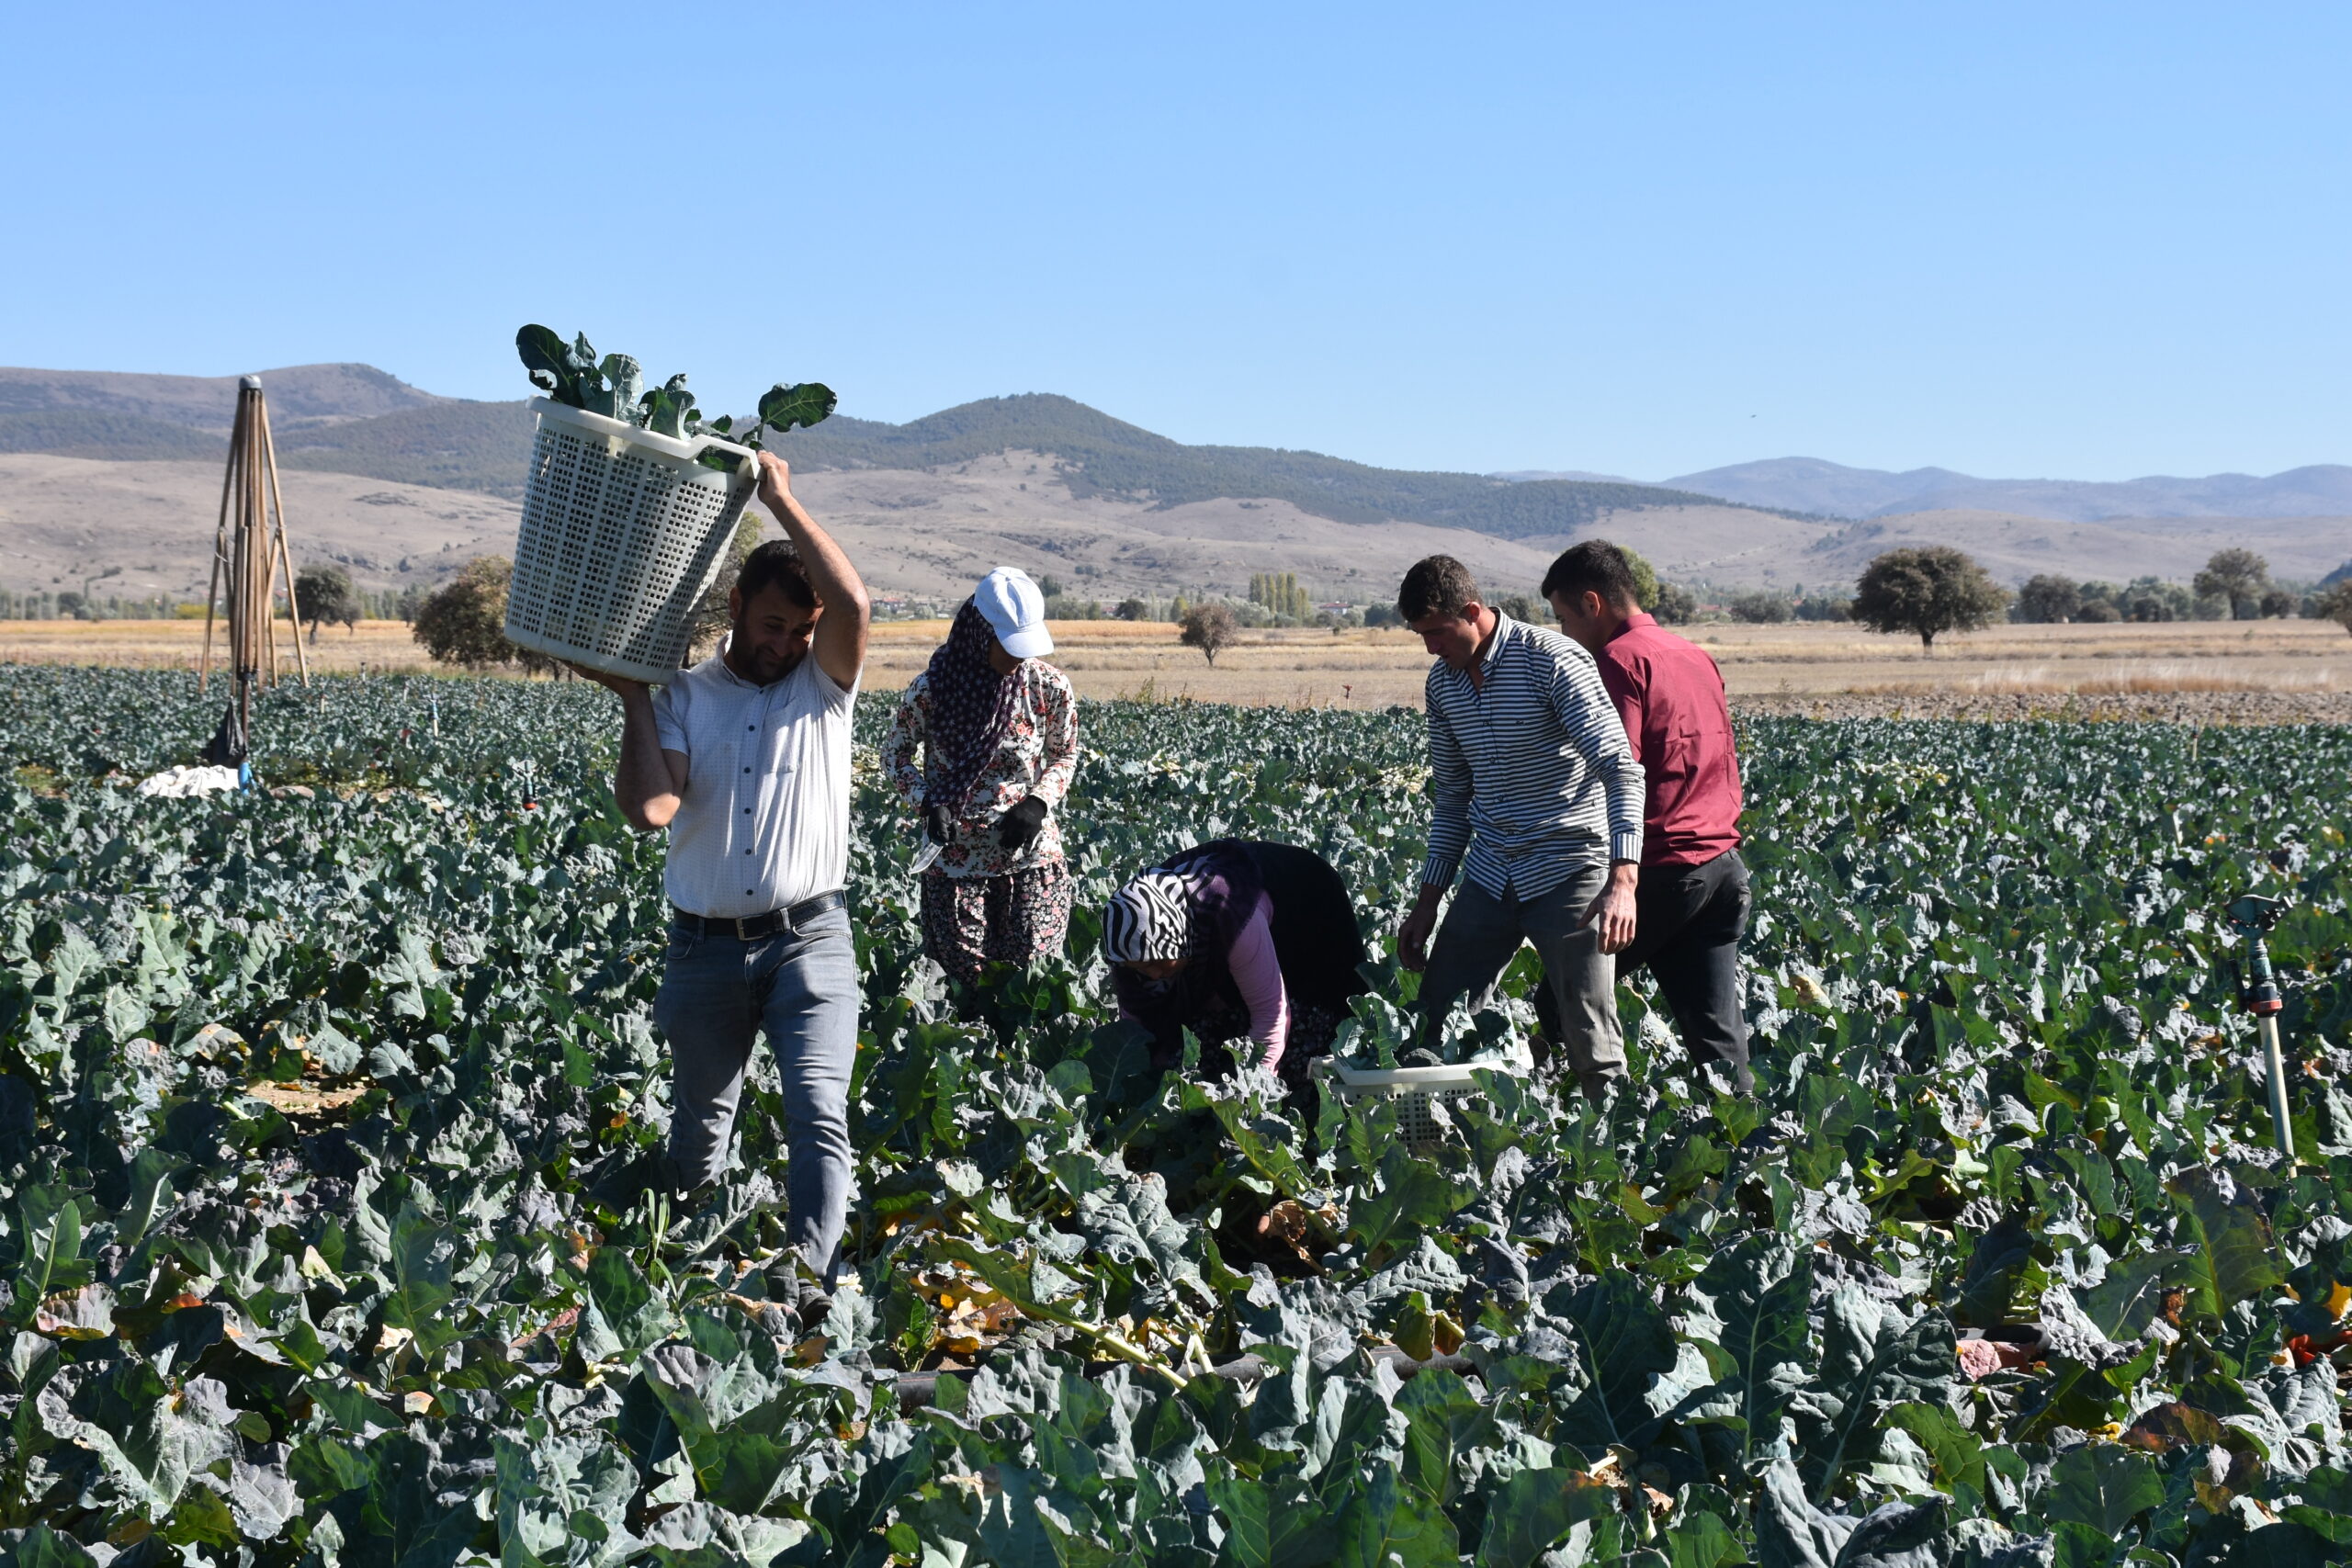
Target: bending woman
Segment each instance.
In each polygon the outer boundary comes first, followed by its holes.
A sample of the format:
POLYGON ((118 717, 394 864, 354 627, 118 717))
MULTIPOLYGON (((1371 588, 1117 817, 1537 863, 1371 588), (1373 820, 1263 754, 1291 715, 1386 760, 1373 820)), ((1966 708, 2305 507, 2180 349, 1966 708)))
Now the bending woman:
POLYGON ((921 879, 921 918, 926 953, 960 983, 972 984, 990 960, 1023 965, 1061 947, 1070 909, 1071 884, 1056 816, 1072 780, 1078 757, 1075 701, 1068 678, 1041 657, 1053 651, 1040 592, 1025 573, 1002 568, 989 575, 956 615, 948 637, 906 691, 880 751, 895 788, 922 813, 925 838, 941 851, 921 879))
POLYGON ((1106 909, 1103 946, 1123 1014, 1152 1031, 1154 1065, 1165 1070, 1182 1061, 1183 1031, 1189 1029, 1207 1046, 1248 1037, 1248 1061, 1297 1084, 1310 1056, 1327 1053, 1351 997, 1368 988, 1355 968, 1365 958, 1351 901, 1339 873, 1311 851, 1271 842, 1227 839, 1198 845, 1136 876, 1114 894, 1106 909))

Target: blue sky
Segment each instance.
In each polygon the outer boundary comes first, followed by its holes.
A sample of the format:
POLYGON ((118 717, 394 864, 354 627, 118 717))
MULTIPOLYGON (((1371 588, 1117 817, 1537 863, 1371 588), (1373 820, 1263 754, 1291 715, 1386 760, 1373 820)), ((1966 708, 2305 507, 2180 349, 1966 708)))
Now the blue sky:
POLYGON ((1650 478, 1797 452, 1863 466, 2104 479, 2349 461, 2351 9, 2322 6, 14 6, 0 36, 11 145, 0 261, 0 364, 214 374, 312 361, 366 360, 434 391, 485 399, 525 394, 511 334, 532 319, 692 377, 707 408, 742 406, 776 378, 829 380, 851 414, 898 421, 994 393, 1057 390, 1180 440, 1304 446, 1400 468, 1595 469, 1650 478))

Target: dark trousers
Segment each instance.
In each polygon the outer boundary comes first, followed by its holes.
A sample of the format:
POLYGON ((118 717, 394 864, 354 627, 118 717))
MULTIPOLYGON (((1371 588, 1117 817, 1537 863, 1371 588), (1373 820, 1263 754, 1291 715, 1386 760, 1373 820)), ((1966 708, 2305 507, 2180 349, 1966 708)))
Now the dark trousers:
MULTIPOLYGON (((1620 978, 1646 964, 1693 1061, 1722 1064, 1742 1095, 1754 1091, 1737 971, 1738 943, 1745 931, 1751 905, 1748 873, 1739 854, 1733 850, 1700 865, 1645 865, 1637 884, 1637 928, 1634 944, 1615 957, 1620 978)), ((1547 1039, 1558 1037, 1548 986, 1538 990, 1538 1010, 1547 1039)))

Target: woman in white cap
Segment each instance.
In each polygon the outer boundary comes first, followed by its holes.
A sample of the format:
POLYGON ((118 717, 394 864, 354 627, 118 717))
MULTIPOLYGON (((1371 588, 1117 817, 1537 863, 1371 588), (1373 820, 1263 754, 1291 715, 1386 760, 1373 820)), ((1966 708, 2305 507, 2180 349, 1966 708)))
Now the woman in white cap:
POLYGON ((991 961, 1023 964, 1059 949, 1068 925, 1072 889, 1056 816, 1071 782, 1078 757, 1075 699, 1067 676, 1043 659, 1053 648, 1037 584, 1017 569, 999 568, 957 611, 945 642, 907 689, 881 750, 895 787, 922 816, 926 839, 940 851, 921 879, 924 949, 954 979, 969 985, 991 961))
POLYGON ((1272 842, 1227 839, 1194 846, 1133 878, 1113 896, 1105 910, 1102 944, 1122 1013, 1152 1032, 1152 1062, 1162 1070, 1179 1064, 1186 1029, 1215 1052, 1205 1062, 1211 1076, 1224 1076, 1227 1042, 1248 1038, 1246 1062, 1299 1084, 1310 1056, 1327 1053, 1351 998, 1368 987, 1356 970, 1365 956, 1351 899, 1339 873, 1311 850, 1272 842))

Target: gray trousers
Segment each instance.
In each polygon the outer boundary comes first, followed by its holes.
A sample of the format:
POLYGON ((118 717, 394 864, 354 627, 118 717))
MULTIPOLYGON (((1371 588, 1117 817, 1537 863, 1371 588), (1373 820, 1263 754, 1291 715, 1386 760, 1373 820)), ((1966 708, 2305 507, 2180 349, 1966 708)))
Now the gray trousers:
POLYGON ((654 1003, 654 1021, 669 1041, 674 1073, 669 1153, 682 1184, 691 1188, 722 1174, 754 1038, 763 1031, 780 1069, 787 1145, 787 1246, 831 1287, 854 1174, 847 1113, 861 994, 849 915, 838 908, 812 917, 804 925, 750 942, 672 929, 662 984, 654 1003))
POLYGON ((1584 925, 1585 913, 1609 880, 1609 864, 1599 862, 1579 868, 1559 886, 1524 901, 1512 893, 1498 897, 1466 880, 1457 891, 1439 930, 1420 989, 1424 1043, 1431 1043, 1456 999, 1483 993, 1493 984, 1523 941, 1533 944, 1543 964, 1567 1060, 1588 1096, 1628 1076, 1614 993, 1615 961, 1600 951, 1598 927, 1584 925))

